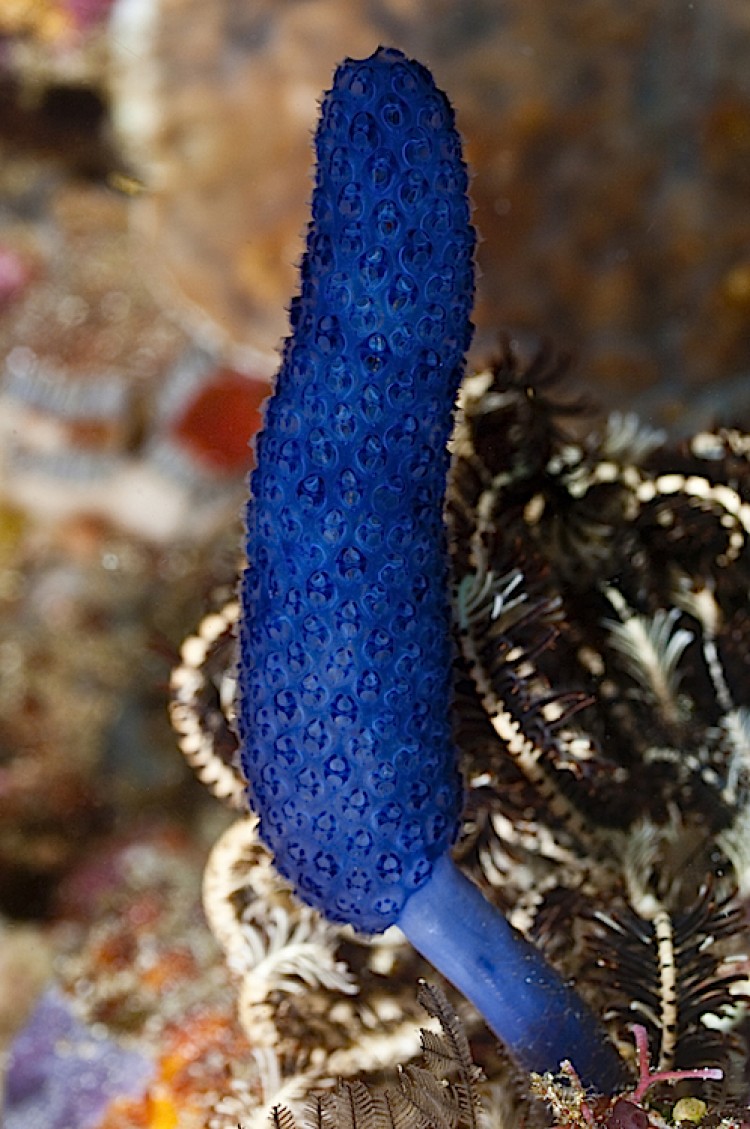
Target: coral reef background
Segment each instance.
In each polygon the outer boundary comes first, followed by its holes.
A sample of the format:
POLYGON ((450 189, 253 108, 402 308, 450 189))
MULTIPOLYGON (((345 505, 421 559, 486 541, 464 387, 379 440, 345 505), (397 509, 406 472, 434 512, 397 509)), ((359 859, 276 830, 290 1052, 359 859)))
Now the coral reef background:
POLYGON ((505 329, 527 350, 543 335, 577 352, 577 384, 604 409, 635 407, 648 423, 684 435, 715 419, 748 427, 750 350, 750 21, 744 0, 637 0, 625 7, 610 0, 504 0, 303 1, 90 0, 5 1, 0 12, 0 693, 0 1036, 6 1045, 27 1016, 54 963, 81 1012, 131 1038, 156 1065, 159 1097, 110 1124, 164 1126, 176 1108, 205 1123, 217 1064, 194 1049, 221 1043, 227 1056, 247 1052, 234 1022, 231 991, 196 907, 204 856, 226 819, 183 767, 165 719, 166 682, 179 641, 235 579, 249 437, 277 360, 310 191, 310 136, 319 97, 336 62, 389 42, 425 60, 454 102, 471 169, 480 274, 473 363, 480 366, 505 329), (124 967, 141 977, 137 1014, 123 1006, 124 967), (161 914, 159 890, 189 887, 180 913, 161 914), (191 1020, 164 1010, 164 984, 191 1020), (178 877, 158 871, 166 841, 178 877), (191 996, 191 978, 206 989, 191 996))

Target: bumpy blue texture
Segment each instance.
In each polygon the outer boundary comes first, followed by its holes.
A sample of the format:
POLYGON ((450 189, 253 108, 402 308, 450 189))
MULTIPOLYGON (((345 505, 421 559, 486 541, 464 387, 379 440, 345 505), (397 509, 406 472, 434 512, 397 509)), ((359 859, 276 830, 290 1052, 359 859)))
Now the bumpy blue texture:
POLYGON ((366 61, 345 60, 324 100, 316 139, 317 171, 299 294, 291 306, 292 330, 259 440, 247 514, 248 566, 243 579, 239 692, 242 763, 263 838, 301 897, 332 919, 375 933, 395 922, 411 893, 422 886, 456 835, 462 790, 451 731, 451 647, 443 505, 453 407, 470 337, 475 235, 468 216, 467 175, 450 106, 425 67, 383 47, 366 61))

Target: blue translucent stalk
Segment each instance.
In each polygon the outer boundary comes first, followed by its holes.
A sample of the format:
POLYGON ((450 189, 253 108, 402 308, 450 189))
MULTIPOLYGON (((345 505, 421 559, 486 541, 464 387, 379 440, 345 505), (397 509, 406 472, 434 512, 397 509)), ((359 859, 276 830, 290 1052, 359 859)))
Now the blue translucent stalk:
POLYGON ((600 1024, 575 991, 548 965, 541 953, 517 932, 446 855, 434 866, 428 883, 408 899, 397 923, 415 948, 473 1003, 522 1069, 541 1073, 557 1070, 563 1056, 570 1059, 583 1083, 609 1094, 627 1083, 623 1063, 601 1030, 600 1024))

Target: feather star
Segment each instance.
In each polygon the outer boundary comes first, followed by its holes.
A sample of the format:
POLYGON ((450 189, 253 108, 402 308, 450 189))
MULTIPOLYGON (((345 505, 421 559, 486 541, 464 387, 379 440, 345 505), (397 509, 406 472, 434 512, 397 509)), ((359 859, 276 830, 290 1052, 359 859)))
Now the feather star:
MULTIPOLYGON (((750 434, 729 427, 676 443, 620 413, 579 441, 563 425, 576 406, 559 401, 555 390, 569 363, 544 347, 524 365, 507 342, 490 368, 462 380, 444 515, 453 576, 452 627, 457 641, 452 712, 465 789, 460 835, 451 852, 484 895, 586 997, 627 1056, 636 1019, 654 1051, 654 1080, 690 1071, 694 1079, 724 1075, 713 1101, 745 1102, 748 997, 746 900, 750 883, 750 708, 746 697, 750 664, 750 434)), ((436 844, 430 876, 415 890, 388 882, 395 919, 450 977, 452 951, 466 964, 454 975, 523 1065, 572 1059, 572 1071, 609 1093, 623 1088, 616 1070, 581 1071, 580 1046, 605 1046, 597 1025, 551 982, 536 999, 518 991, 518 953, 537 952, 509 945, 499 913, 489 913, 489 986, 476 975, 464 934, 489 911, 473 888, 465 922, 460 900, 443 902, 448 926, 433 930, 436 890, 458 870, 436 844), (552 1031, 543 1057, 526 1051, 527 1032, 509 1028, 508 1016, 543 1016, 552 1031), (568 1032, 556 1025, 569 999, 579 1025, 568 1032), (497 1001, 495 981, 505 978, 509 994, 497 1001)), ((244 783, 228 765, 237 741, 221 714, 233 716, 237 602, 232 600, 187 640, 173 678, 172 716, 184 754, 207 785, 238 809, 245 804, 244 783)), ((353 385, 335 398, 321 354, 299 387, 302 404, 272 400, 269 412, 270 450, 291 452, 289 427, 335 428, 351 418, 360 436, 378 435, 397 363, 388 353, 381 373, 362 375, 361 337, 349 321, 362 307, 387 321, 378 303, 389 291, 390 276, 336 313, 348 344, 345 370, 353 385)), ((215 850, 205 903, 224 947, 247 962, 236 890, 254 889, 258 914, 272 861, 244 819, 215 850)), ((378 626, 403 643, 405 636, 374 622, 361 585, 347 607, 295 576, 304 619, 344 633, 336 652, 360 662, 363 636, 378 626)), ((402 760, 378 778, 365 775, 366 810, 355 824, 411 865, 401 834, 401 787, 380 793, 393 767, 400 782, 414 762, 402 760)), ((287 744, 287 755, 304 754, 304 781, 294 776, 293 798, 320 784, 317 796, 305 795, 304 812, 314 820, 332 799, 335 816, 351 794, 329 779, 310 746, 287 744)), ((320 198, 358 134, 343 123, 365 80, 330 95, 343 136, 327 167, 318 171, 311 249, 329 208, 320 198)), ((316 305, 351 283, 352 260, 338 260, 324 294, 308 261, 295 322, 307 334, 316 305)), ((356 540, 355 505, 367 505, 391 473, 359 475, 361 490, 334 504, 368 563, 376 550, 356 540)), ((404 148, 386 193, 392 215, 437 241, 438 227, 409 210, 400 189, 404 148)), ((325 1007, 353 986, 336 963, 349 936, 330 924, 323 970, 337 982, 325 1007)), ((309 849, 330 851, 344 879, 357 861, 341 848, 347 820, 333 819, 328 846, 312 834, 309 849)), ((253 547, 265 548, 268 586, 291 584, 280 568, 275 540, 248 544, 254 568, 263 562, 253 547)), ((355 1054, 345 1067, 329 1052, 331 1076, 371 1066, 367 1029, 360 1026, 355 1054)), ((393 53, 380 52, 409 72, 451 123, 450 112, 421 69, 393 53)), ((316 541, 314 514, 304 514, 304 543, 325 552, 341 523, 337 516, 316 541)), ((415 333, 425 313, 427 276, 406 308, 401 328, 415 333)), ((306 675, 324 676, 332 642, 289 686, 300 694, 316 688, 306 675)), ((543 1081, 541 1091, 567 1107, 584 1095, 565 1084, 543 1081)), ((395 425, 428 417, 418 383, 395 425)), ((327 915, 351 919, 332 884, 316 902, 327 915)), ((354 467, 359 447, 336 436, 337 472, 354 467)), ((446 583, 438 555, 430 605, 439 624, 446 583)), ((266 685, 272 686, 277 663, 270 639, 259 640, 266 685)), ((351 170, 371 208, 376 198, 358 159, 345 156, 351 170)), ((261 743, 257 764, 269 811, 277 798, 261 772, 274 764, 261 743)), ((328 246, 338 256, 354 228, 342 218, 328 246)), ((440 784, 456 779, 452 748, 444 743, 440 784)), ((279 386, 291 395, 290 362, 298 336, 287 345, 279 386)), ((283 837, 274 849, 301 894, 311 900, 289 863, 283 837)), ((376 668, 383 694, 393 690, 394 661, 376 668)), ((293 613, 292 660, 302 657, 300 617, 293 613)), ((383 525, 387 554, 399 524, 391 510, 383 525)), ((283 474, 287 492, 320 471, 283 474)), ((271 499, 260 496, 249 513, 253 531, 271 499)), ((427 462, 423 474, 439 478, 432 500, 443 492, 442 470, 427 462)), ((451 376, 440 397, 445 418, 452 412, 451 376)), ((358 985, 366 1011, 373 982, 368 972, 358 985)), ((435 750, 417 744, 416 751, 436 773, 435 750)), ((386 987, 392 1002, 406 986, 391 978, 386 987)), ((429 705, 436 717, 449 706, 435 693, 429 705)), ((289 1035, 289 1020, 277 1011, 274 1028, 289 1035)), ((349 680, 350 698, 364 710, 358 685, 349 680)), ((323 1037, 327 1046, 340 1045, 337 1027, 323 1037)), ((260 619, 282 612, 269 598, 260 619)), ((272 712, 259 718, 259 728, 279 724, 272 712)), ((421 818, 435 813, 429 788, 421 818)), ((434 546, 443 532, 433 512, 434 546)), ((447 823, 443 842, 448 848, 455 830, 447 823)), ((383 914, 359 928, 383 927, 383 914)), ((338 724, 328 736, 347 741, 338 724)), ((257 1016, 245 1024, 257 1039, 257 1016)), ((356 223, 370 232, 367 212, 356 223)))
POLYGON ((331 919, 374 933, 396 923, 417 948, 476 1004, 518 1063, 532 1071, 554 1070, 567 1055, 584 1081, 611 1090, 624 1075, 621 1060, 580 998, 456 867, 449 852, 458 832, 463 797, 452 727, 452 639, 443 507, 454 406, 471 332, 474 232, 468 219, 467 176, 450 106, 424 67, 382 47, 368 60, 343 62, 323 103, 316 140, 317 172, 299 294, 291 308, 292 331, 260 436, 247 514, 248 559, 241 590, 238 723, 251 805, 260 816, 260 834, 299 896, 331 919))

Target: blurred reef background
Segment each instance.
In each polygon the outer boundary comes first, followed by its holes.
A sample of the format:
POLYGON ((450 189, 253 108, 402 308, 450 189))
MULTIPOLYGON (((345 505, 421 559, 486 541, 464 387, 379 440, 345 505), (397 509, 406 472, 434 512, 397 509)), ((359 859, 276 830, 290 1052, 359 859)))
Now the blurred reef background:
POLYGON ((718 421, 748 428, 750 401, 750 6, 743 0, 379 0, 0 0, 0 1047, 7 1051, 44 991, 40 1023, 85 1041, 93 1023, 102 1039, 86 1061, 106 1060, 111 1089, 94 1078, 90 1094, 68 1092, 68 1075, 37 1085, 25 1059, 39 1057, 33 1026, 12 1046, 18 1081, 6 1126, 181 1129, 207 1124, 223 1088, 225 1061, 248 1053, 222 961, 200 913, 200 882, 208 848, 230 819, 193 779, 178 752, 166 716, 167 684, 180 641, 234 583, 240 544, 239 515, 255 432, 285 327, 310 192, 311 136, 318 100, 337 62, 389 42, 426 63, 455 106, 471 169, 480 274, 472 365, 483 365, 505 330, 528 352, 544 336, 577 355, 575 383, 602 411, 635 409, 647 424, 681 435, 718 421), (130 1058, 111 1051, 102 1030, 126 1042, 130 1058))

